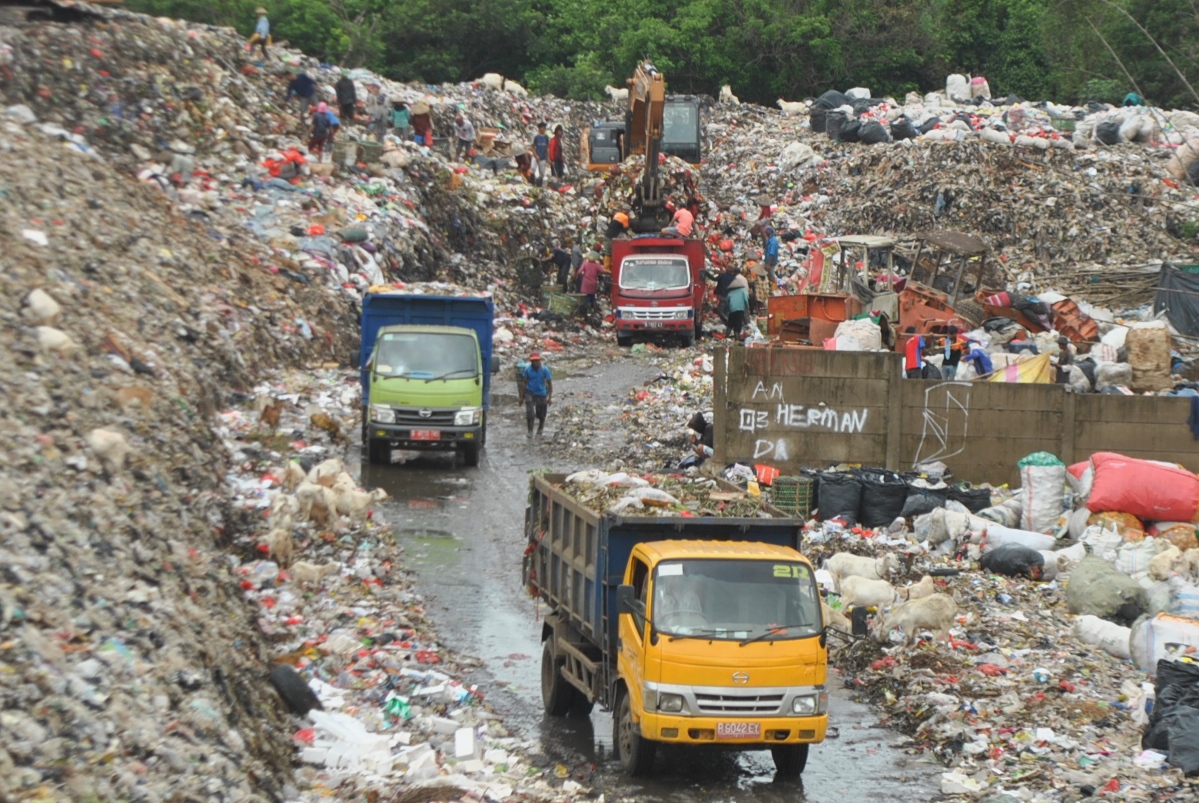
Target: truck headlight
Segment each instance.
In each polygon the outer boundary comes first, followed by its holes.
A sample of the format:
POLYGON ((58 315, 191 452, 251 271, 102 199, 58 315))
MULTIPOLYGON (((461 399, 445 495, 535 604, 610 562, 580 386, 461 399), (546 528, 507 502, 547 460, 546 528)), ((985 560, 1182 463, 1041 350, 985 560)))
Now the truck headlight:
POLYGON ((475 408, 463 408, 455 413, 454 422, 454 426, 469 426, 478 424, 480 422, 481 408, 473 407, 475 408))
POLYGON ((395 422, 395 410, 385 405, 370 405, 370 416, 371 420, 379 423, 390 424, 395 422))
POLYGON ((804 696, 798 696, 793 699, 792 706, 792 713, 799 715, 812 715, 816 714, 818 706, 817 696, 813 695, 806 695, 804 696))
POLYGON ((691 318, 692 310, 688 309, 686 310, 678 310, 675 315, 676 319, 686 319, 691 318))
POLYGON ((662 693, 658 695, 658 710, 667 713, 680 713, 683 708, 683 698, 680 694, 662 693))

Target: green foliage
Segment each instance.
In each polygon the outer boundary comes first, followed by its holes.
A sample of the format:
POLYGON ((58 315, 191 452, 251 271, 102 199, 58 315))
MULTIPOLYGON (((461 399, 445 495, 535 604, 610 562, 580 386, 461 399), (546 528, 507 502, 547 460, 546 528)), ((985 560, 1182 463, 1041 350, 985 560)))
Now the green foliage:
MULTIPOLYGON (((621 86, 638 63, 648 59, 666 74, 670 92, 715 94, 727 82, 743 100, 772 104, 776 98, 796 99, 857 85, 869 87, 876 96, 943 87, 945 74, 956 72, 987 76, 994 94, 1062 100, 1101 98, 1117 102, 1131 89, 1166 105, 1199 105, 1199 5, 1193 0, 485 0, 266 0, 274 34, 313 55, 350 66, 367 65, 396 79, 435 82, 472 80, 487 72, 501 73, 539 91, 580 98, 599 98, 606 83, 621 86)), ((234 26, 247 36, 253 30, 259 0, 128 0, 133 10, 234 26)))

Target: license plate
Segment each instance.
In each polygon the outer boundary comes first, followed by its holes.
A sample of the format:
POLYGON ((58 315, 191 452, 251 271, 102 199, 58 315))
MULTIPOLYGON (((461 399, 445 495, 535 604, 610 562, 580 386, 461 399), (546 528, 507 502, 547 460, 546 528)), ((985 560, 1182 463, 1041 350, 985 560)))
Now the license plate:
POLYGON ((663 322, 648 322, 644 324, 646 328, 657 329, 663 328, 663 322))
POLYGON ((761 724, 757 722, 718 722, 716 730, 716 739, 761 739, 761 724))
POLYGON ((418 430, 411 430, 411 439, 418 441, 433 441, 441 439, 441 434, 440 430, 418 430))

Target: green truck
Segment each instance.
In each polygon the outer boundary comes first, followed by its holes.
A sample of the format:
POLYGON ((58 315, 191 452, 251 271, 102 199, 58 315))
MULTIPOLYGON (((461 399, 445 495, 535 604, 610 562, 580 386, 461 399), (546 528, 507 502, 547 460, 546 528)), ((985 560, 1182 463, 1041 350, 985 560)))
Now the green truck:
POLYGON ((370 291, 363 298, 360 365, 362 394, 363 444, 371 463, 389 463, 392 449, 457 451, 467 466, 477 466, 481 449, 485 446, 492 374, 498 373, 498 362, 492 353, 494 307, 491 297, 427 295, 392 291, 370 291))

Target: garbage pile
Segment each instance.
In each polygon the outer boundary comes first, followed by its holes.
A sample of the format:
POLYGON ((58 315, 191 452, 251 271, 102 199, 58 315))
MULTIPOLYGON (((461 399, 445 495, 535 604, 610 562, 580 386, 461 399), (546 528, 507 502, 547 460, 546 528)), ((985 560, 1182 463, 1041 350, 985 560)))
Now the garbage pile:
POLYGON ((740 518, 771 517, 771 513, 764 505, 760 495, 746 494, 710 478, 688 477, 677 474, 642 475, 621 471, 610 473, 600 470, 586 470, 567 476, 562 487, 565 492, 590 509, 600 513, 611 513, 629 516, 692 516, 740 518))
MULTIPOLYGON (((1187 703, 1158 715, 1150 675, 1156 671, 1160 690, 1194 669, 1183 664, 1199 644, 1199 550, 1193 521, 1199 506, 1199 478, 1184 469, 1103 452, 1070 468, 1050 454, 1036 452, 1020 462, 1021 489, 953 487, 942 464, 926 466, 919 477, 848 467, 808 473, 817 507, 805 530, 804 553, 823 567, 817 576, 828 596, 826 618, 847 631, 852 608, 875 610, 867 637, 835 650, 834 660, 860 695, 884 708, 886 719, 950 766, 941 779, 944 794, 991 798, 1005 794, 1024 800, 1072 800, 1105 790, 1126 799, 1162 799, 1156 795, 1185 794, 1185 775, 1198 774, 1187 703)), ((1193 699, 1194 678, 1185 676, 1179 689, 1158 698, 1158 705, 1193 699)))
POLYGON ((405 558, 377 509, 388 494, 361 488, 338 456, 344 449, 340 423, 351 419, 359 404, 359 388, 340 370, 294 372, 254 387, 255 396, 279 406, 277 418, 235 408, 223 412, 218 431, 234 463, 227 482, 238 491, 231 503, 252 525, 235 537, 230 561, 245 599, 256 613, 256 628, 273 643, 270 681, 292 716, 284 741, 295 747, 301 767, 297 776, 308 798, 378 796, 401 786, 411 795, 449 794, 503 800, 515 794, 543 800, 576 794, 583 788, 573 780, 547 782, 539 745, 512 736, 487 706, 487 690, 459 679, 477 665, 443 649, 425 617, 423 600, 412 589, 404 568, 405 558))

